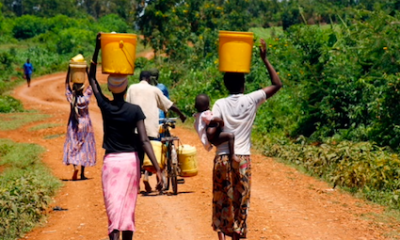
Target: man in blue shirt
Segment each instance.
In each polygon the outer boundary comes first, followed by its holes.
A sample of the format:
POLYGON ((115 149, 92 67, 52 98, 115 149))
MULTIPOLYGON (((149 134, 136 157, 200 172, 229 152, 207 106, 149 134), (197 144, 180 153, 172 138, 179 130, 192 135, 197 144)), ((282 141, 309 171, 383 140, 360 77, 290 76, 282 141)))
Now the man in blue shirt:
MULTIPOLYGON (((151 84, 155 86, 161 90, 164 96, 166 96, 169 100, 169 95, 168 88, 163 84, 158 82, 159 74, 159 73, 158 69, 152 69, 149 71, 151 74, 151 78, 150 76, 151 82, 151 84)), ((159 119, 161 119, 166 118, 166 114, 164 111, 160 110, 159 111, 159 119)))
POLYGON ((23 66, 24 70, 24 74, 27 81, 28 87, 30 87, 31 76, 33 71, 33 66, 30 62, 30 59, 28 58, 26 63, 23 66))

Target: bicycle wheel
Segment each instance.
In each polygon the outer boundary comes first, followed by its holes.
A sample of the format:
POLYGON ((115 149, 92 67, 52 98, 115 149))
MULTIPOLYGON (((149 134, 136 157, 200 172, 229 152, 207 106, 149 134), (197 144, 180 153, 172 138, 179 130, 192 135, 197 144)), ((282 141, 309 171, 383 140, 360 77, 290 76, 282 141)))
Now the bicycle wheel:
MULTIPOLYGON (((173 194, 176 195, 177 195, 178 191, 177 176, 177 175, 171 177, 171 182, 173 190, 173 194)), ((173 166, 173 170, 176 174, 177 170, 177 166, 173 166)))
POLYGON ((177 153, 174 145, 172 145, 171 148, 171 160, 172 164, 171 175, 171 182, 174 196, 175 195, 177 195, 178 191, 178 186, 177 182, 178 170, 177 164, 178 160, 177 157, 177 153))
POLYGON ((167 165, 165 171, 164 170, 166 177, 166 181, 164 186, 164 190, 166 191, 169 190, 170 184, 171 173, 172 169, 171 165, 172 165, 170 158, 168 157, 167 161, 167 165))

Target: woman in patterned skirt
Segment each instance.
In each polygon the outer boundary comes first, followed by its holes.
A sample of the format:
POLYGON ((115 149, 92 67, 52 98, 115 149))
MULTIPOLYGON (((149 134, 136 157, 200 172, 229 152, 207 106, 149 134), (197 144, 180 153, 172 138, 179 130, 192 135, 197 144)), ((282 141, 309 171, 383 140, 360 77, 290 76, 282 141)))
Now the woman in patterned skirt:
POLYGON ((84 172, 86 166, 94 166, 96 163, 96 154, 95 141, 93 129, 89 114, 89 108, 90 98, 92 94, 92 89, 89 85, 84 91, 85 85, 82 83, 73 83, 71 90, 70 81, 70 69, 69 67, 65 83, 67 100, 70 104, 70 112, 64 149, 63 163, 67 165, 73 164, 74 170, 72 180, 77 180, 78 171, 77 166, 81 166, 80 180, 85 180, 86 178, 84 172))
POLYGON ((231 160, 229 156, 229 147, 227 142, 217 146, 217 153, 214 160, 213 177, 213 209, 212 226, 217 233, 220 240, 225 240, 227 236, 232 237, 233 240, 237 240, 241 238, 246 238, 247 230, 247 217, 250 204, 251 170, 251 159, 250 155, 251 141, 250 139, 252 127, 258 107, 269 98, 275 94, 282 86, 280 79, 273 67, 269 62, 266 56, 266 46, 265 41, 261 39, 260 55, 263 62, 266 67, 271 79, 271 85, 244 95, 245 85, 245 77, 243 73, 225 73, 224 78, 224 83, 230 94, 228 97, 217 100, 213 107, 213 111, 214 117, 220 117, 224 122, 223 132, 233 133, 235 137, 234 150, 239 161, 231 160))

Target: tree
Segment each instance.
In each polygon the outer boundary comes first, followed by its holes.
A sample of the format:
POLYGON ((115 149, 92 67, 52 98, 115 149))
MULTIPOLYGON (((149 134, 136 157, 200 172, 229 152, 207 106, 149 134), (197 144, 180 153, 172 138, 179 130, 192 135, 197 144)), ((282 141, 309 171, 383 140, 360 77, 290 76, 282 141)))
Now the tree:
POLYGON ((4 0, 4 4, 3 8, 7 15, 14 15, 18 16, 27 15, 33 15, 41 17, 51 17, 61 13, 68 16, 72 16, 76 14, 77 8, 74 0, 4 0))

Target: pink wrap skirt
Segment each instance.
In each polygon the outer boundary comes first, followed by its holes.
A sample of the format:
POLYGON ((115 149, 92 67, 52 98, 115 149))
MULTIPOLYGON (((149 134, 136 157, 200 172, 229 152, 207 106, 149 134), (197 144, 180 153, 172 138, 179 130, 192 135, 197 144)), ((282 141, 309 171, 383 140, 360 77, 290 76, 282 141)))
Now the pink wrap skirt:
POLYGON ((102 180, 103 194, 106 210, 108 217, 108 233, 110 234, 113 230, 126 231, 135 231, 135 210, 140 181, 140 162, 136 152, 132 152, 130 153, 113 153, 105 155, 102 172, 102 180))

